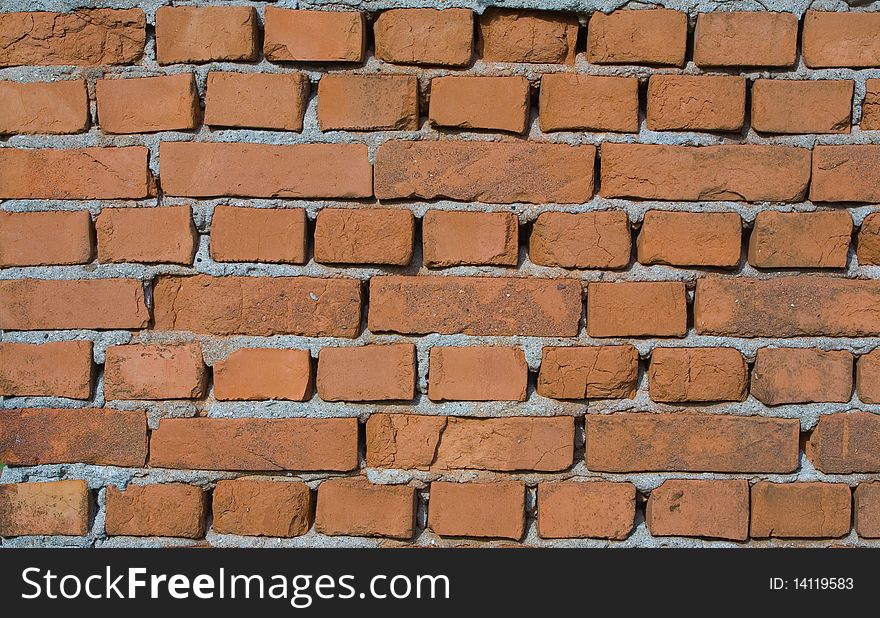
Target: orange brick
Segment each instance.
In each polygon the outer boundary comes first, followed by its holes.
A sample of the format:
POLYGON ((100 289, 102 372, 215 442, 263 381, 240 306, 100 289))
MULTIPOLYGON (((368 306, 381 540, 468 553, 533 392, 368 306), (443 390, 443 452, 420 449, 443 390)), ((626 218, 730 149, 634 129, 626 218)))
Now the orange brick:
POLYGON ((103 208, 96 219, 98 260, 103 263, 126 262, 167 263, 191 265, 197 248, 198 234, 193 222, 191 206, 170 206, 157 208, 103 208))
POLYGON ((566 268, 605 268, 618 269, 625 268, 629 263, 631 252, 631 241, 629 221, 625 211, 602 211, 598 212, 576 213, 548 212, 541 213, 535 221, 529 239, 529 259, 536 264, 546 266, 558 266, 566 268))
POLYGON ((748 386, 748 368, 744 357, 738 350, 731 348, 655 348, 652 352, 649 373, 649 392, 652 400, 662 402, 692 402, 743 401, 746 397, 748 386))
POLYGON ((431 85, 429 120, 436 126, 466 129, 479 129, 505 131, 516 133, 525 133, 528 128, 530 104, 530 88, 528 80, 522 76, 494 77, 470 76, 447 76, 432 78, 431 85))
POLYGON ((314 241, 314 260, 320 263, 378 264, 408 265, 412 259, 414 238, 414 219, 410 210, 396 209, 349 209, 325 208, 318 211, 314 241))
POLYGON ((207 386, 207 371, 204 363, 200 343, 189 344, 123 345, 109 347, 106 352, 104 384, 104 395, 107 400, 126 399, 199 399, 205 397, 207 386))
POLYGON ((74 409, 38 409, 4 410, 0 418, 0 457, 7 465, 20 466, 73 463, 130 467, 144 467, 147 453, 147 424, 145 412, 139 411, 127 411, 104 408, 78 408, 74 409))
MULTIPOLYGON (((417 469, 428 470, 434 464, 438 454, 438 447, 450 420, 455 424, 455 417, 428 415, 394 414, 372 413, 366 422, 366 466, 374 468, 417 469)), ((487 455, 495 455, 481 450, 472 461, 476 461, 487 455)), ((521 454, 522 450, 516 450, 515 454, 521 454)), ((469 455, 465 453, 455 453, 455 455, 469 455)))
POLYGON ((516 266, 518 262, 519 245, 518 236, 518 220, 515 214, 504 212, 483 212, 428 210, 422 220, 422 250, 424 265, 430 267, 445 267, 463 265, 483 265, 516 266))
POLYGON ((328 535, 363 536, 378 536, 405 539, 411 539, 415 533, 416 491, 411 485, 375 485, 363 478, 339 478, 325 480, 318 486, 315 526, 317 532, 328 535))
POLYGON ((880 264, 880 213, 870 213, 863 221, 859 230, 856 251, 859 263, 863 265, 880 264))
POLYGON ((368 75, 324 74, 318 83, 318 123, 322 131, 339 130, 367 131, 380 130, 419 130, 418 81, 416 76, 398 75, 368 75))
POLYGON ((479 19, 479 28, 482 59, 487 62, 541 63, 574 64, 579 25, 577 15, 568 13, 541 11, 528 11, 487 8, 479 19))
POLYGON ((312 492, 304 482, 237 479, 218 481, 213 493, 213 531, 217 533, 252 536, 293 537, 305 534, 311 526, 313 503, 312 492))
POLYGON ((522 349, 510 347, 485 347, 477 346, 453 347, 433 346, 430 351, 428 386, 428 397, 434 401, 489 401, 494 400, 525 401, 527 397, 528 367, 522 349))
POLYGON ((312 392, 311 358, 308 351, 302 350, 248 348, 236 350, 225 359, 216 363, 213 367, 214 385, 214 397, 218 400, 283 400, 304 401, 310 399, 312 392))
POLYGON ((876 130, 880 129, 880 79, 867 79, 865 87, 866 91, 862 107, 861 130, 876 130))
POLYGON ((860 399, 866 403, 880 403, 880 349, 874 349, 858 358, 858 362, 856 376, 856 388, 860 399))
POLYGON ((671 479, 652 491, 647 502, 646 520, 651 536, 676 536, 718 538, 739 541, 748 540, 750 498, 748 480, 689 480, 671 479))
POLYGON ((358 438, 357 418, 287 418, 281 419, 259 418, 190 418, 184 419, 164 418, 150 436, 150 463, 152 467, 207 470, 276 471, 348 471, 357 468, 358 438))
POLYGON ((145 328, 149 324, 150 314, 145 304, 142 281, 132 279, 51 280, 19 279, 0 281, 0 330, 57 330, 80 329, 104 330, 145 328))
POLYGON ((698 15, 695 33, 694 62, 699 66, 724 67, 792 67, 796 61, 798 29, 798 19, 793 13, 755 12, 718 12, 702 13, 698 15))
POLYGON ((163 6, 157 9, 155 26, 156 40, 156 60, 160 64, 250 61, 258 60, 259 21, 257 13, 253 7, 239 6, 207 7, 163 6))
POLYGON ((140 486, 130 485, 124 490, 119 490, 114 484, 108 487, 106 493, 106 531, 109 536, 145 536, 178 537, 197 539, 204 537, 207 496, 201 488, 181 483, 167 483, 140 486))
POLYGON ((679 212, 652 210, 645 213, 641 229, 637 241, 638 261, 643 264, 664 264, 676 266, 711 266, 727 268, 737 267, 740 261, 742 238, 742 221, 738 213, 715 213, 679 212))
POLYGON ((752 87, 751 127, 760 132, 791 134, 811 133, 850 133, 854 82, 850 80, 785 80, 757 79, 752 87))
POLYGON ((261 262, 303 264, 308 260, 307 221, 305 210, 297 208, 251 208, 220 205, 215 207, 211 221, 210 253, 213 260, 220 262, 261 262))
POLYGON ((470 9, 452 8, 443 10, 414 8, 410 9, 395 9, 382 11, 374 21, 375 55, 381 60, 392 63, 459 66, 469 65, 473 55, 473 14, 470 9))
POLYGON ((309 90, 309 82, 306 75, 297 73, 280 74, 262 73, 250 74, 212 71, 208 72, 205 109, 205 124, 217 127, 248 128, 290 131, 302 131, 304 114, 309 90))
POLYGON ((193 129, 198 126, 201 115, 198 92, 193 73, 155 77, 118 79, 99 79, 96 84, 98 123, 102 131, 109 134, 142 133, 193 129))
POLYGON ((88 211, 47 211, 43 212, 0 212, 0 267, 80 264, 86 264, 92 261, 94 254, 94 242, 92 238, 92 221, 88 211))
POLYGON ((537 392, 542 396, 557 399, 586 399, 631 398, 635 397, 638 372, 638 352, 634 346, 628 344, 619 346, 566 347, 547 347, 543 349, 541 365, 537 385, 537 392))
POLYGON ((850 412, 822 415, 811 433, 805 449, 807 456, 818 470, 826 474, 874 473, 880 471, 880 453, 876 447, 877 442, 880 437, 880 416, 872 412, 850 411, 850 412))
POLYGON ((880 538, 880 482, 864 482, 859 484, 854 493, 855 527, 859 536, 865 538, 880 538))
POLYGON ((746 79, 738 76, 677 75, 652 75, 649 80, 647 106, 647 127, 653 131, 675 130, 698 131, 741 131, 745 115, 746 79))
POLYGON ((635 487, 629 483, 598 482, 543 482, 538 485, 537 496, 537 507, 538 533, 541 538, 600 538, 622 540, 629 536, 634 526, 635 512, 635 487))
POLYGON ((64 397, 76 399, 90 399, 94 374, 94 366, 92 362, 92 341, 61 341, 36 345, 24 343, 0 343, 0 396, 31 396, 64 397))
POLYGON ((560 73, 542 75, 540 84, 539 115, 541 132, 562 131, 608 131, 633 133, 638 132, 639 122, 638 79, 633 77, 612 77, 560 73))
POLYGON ((86 481, 80 480, 66 480, 51 482, 32 482, 0 485, 0 537, 10 537, 32 535, 55 535, 82 536, 88 534, 91 509, 91 497, 86 481))
POLYGON ((853 358, 850 352, 838 350, 831 351, 797 348, 760 348, 758 352, 752 376, 751 393, 757 399, 768 405, 821 402, 845 402, 850 400, 853 387, 853 358))
POLYGON ((38 82, 22 83, 11 81, 0 81, 0 134, 69 134, 85 132, 90 126, 90 117, 88 93, 85 80, 81 79, 50 82, 38 82))
POLYGON ((231 196, 278 198, 320 197, 355 198, 372 196, 372 168, 369 162, 366 144, 299 144, 287 145, 228 143, 161 142, 160 147, 162 185, 167 195, 196 197, 231 196))
POLYGON ((764 211, 757 214, 749 242, 748 260, 751 265, 762 268, 846 268, 853 224, 850 214, 846 211, 788 212, 764 211))
POLYGON ((265 27, 264 52, 269 61, 343 62, 360 62, 364 60, 366 43, 364 14, 357 12, 292 10, 266 6, 264 15, 265 27))
POLYGON ((852 499, 850 487, 844 484, 826 483, 775 483, 760 481, 751 488, 751 535, 755 538, 837 538, 845 536, 850 530, 852 499))
POLYGON ((687 13, 663 9, 649 10, 617 10, 609 14, 598 12, 592 14, 588 25, 587 56, 590 63, 599 64, 638 64, 668 66, 683 66, 685 62, 688 22, 687 13))
POLYGON ((391 345, 370 345, 355 347, 323 348, 319 353, 317 375, 317 391, 323 401, 359 401, 410 400, 415 396, 416 364, 415 347, 411 344, 395 344, 391 345))
POLYGON ((587 331, 591 337, 685 336, 687 330, 687 315, 685 284, 678 282, 623 282, 611 283, 593 282, 588 284, 587 313, 587 331))
POLYGON ((428 526, 439 536, 497 538, 520 540, 525 532, 525 488, 523 483, 514 481, 504 481, 488 483, 459 483, 435 481, 430 484, 430 497, 428 515, 428 526))
POLYGON ((863 68, 880 66, 880 42, 877 37, 880 27, 880 14, 868 12, 824 12, 809 10, 804 17, 802 51, 805 64, 811 68, 823 68, 844 67, 863 68))
POLYGON ((880 202, 880 145, 818 145, 813 148, 812 171, 809 199, 815 202, 880 202))

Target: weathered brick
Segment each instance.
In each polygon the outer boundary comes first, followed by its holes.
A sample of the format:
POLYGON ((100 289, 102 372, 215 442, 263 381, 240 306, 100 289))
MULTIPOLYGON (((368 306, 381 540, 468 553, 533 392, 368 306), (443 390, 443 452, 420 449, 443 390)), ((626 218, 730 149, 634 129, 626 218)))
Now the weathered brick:
POLYGON ((587 34, 587 56, 590 63, 599 64, 640 64, 666 66, 683 66, 685 62, 688 22, 687 13, 672 10, 657 9, 653 10, 617 10, 609 14, 594 12, 590 17, 587 34))
POLYGON ((470 9, 454 8, 439 10, 428 8, 406 8, 382 11, 373 23, 376 57, 386 62, 408 64, 462 66, 470 64, 473 54, 473 14, 470 9))
POLYGON ((32 535, 55 535, 82 536, 88 533, 91 508, 91 498, 87 483, 83 480, 65 480, 52 482, 36 482, 0 484, 0 537, 10 537, 32 535))
POLYGON ((684 336, 687 331, 687 305, 685 287, 682 282, 618 282, 614 283, 592 282, 588 284, 587 307, 587 331, 591 337, 595 337, 684 336))
POLYGON ((455 347, 433 346, 430 351, 428 382, 428 398, 434 401, 489 401, 494 400, 525 401, 527 397, 528 367, 522 349, 512 347, 493 347, 473 346, 455 347))
POLYGON ((761 11, 749 12, 718 12, 699 13, 695 30, 694 61, 698 66, 723 67, 790 67, 795 64, 797 51, 798 19, 794 14, 761 11))
MULTIPOLYGON (((278 334, 295 334, 307 336, 356 337, 360 326, 361 289, 359 281, 352 279, 324 279, 305 277, 212 277, 205 274, 188 277, 159 277, 154 283, 154 328, 158 330, 176 330, 219 335, 244 334, 263 336, 278 334)), ((0 287, 0 316, 2 316, 2 287, 0 287)))
POLYGON ((243 348, 235 351, 223 360, 213 365, 214 389, 214 397, 218 400, 281 400, 304 401, 311 397, 313 388, 310 353, 305 350, 299 350, 264 348, 243 348))
POLYGON ((382 130, 419 130, 418 81, 417 76, 397 75, 372 75, 324 74, 318 83, 318 122, 322 131, 341 130, 367 131, 382 130))
POLYGON ((708 201, 728 200, 795 202, 804 198, 810 179, 810 150, 783 146, 741 144, 698 147, 640 144, 606 143, 601 147, 601 194, 605 197, 669 200, 708 201))
POLYGON ((541 63, 574 64, 579 25, 577 15, 569 13, 542 11, 528 11, 487 8, 479 19, 481 58, 487 62, 541 63))
POLYGON ((507 212, 480 212, 428 210, 422 219, 422 254, 425 267, 445 267, 463 265, 483 265, 516 266, 518 262, 519 245, 518 236, 518 220, 515 214, 507 212))
POLYGON ((880 482, 864 482, 859 484, 854 493, 855 527, 859 536, 865 538, 880 538, 880 482))
POLYGON ((304 114, 309 90, 309 82, 306 75, 298 73, 275 74, 267 73, 241 73, 212 71, 208 73, 205 108, 205 125, 220 127, 266 129, 288 131, 302 131, 304 114))
POLYGON ((416 370, 416 354, 414 345, 407 343, 387 345, 371 345, 352 347, 324 347, 319 351, 317 376, 317 392, 323 401, 360 401, 411 400, 415 394, 416 370))
POLYGON ((859 230, 856 251, 859 263, 865 265, 880 264, 880 213, 870 213, 863 221, 859 230))
POLYGON ((71 134, 84 132, 89 128, 90 122, 88 92, 84 78, 49 82, 39 82, 21 83, 13 81, 0 81, 0 134, 71 134))
POLYGON ((749 533, 749 515, 750 501, 748 480, 690 480, 670 479, 651 492, 647 503, 646 520, 649 531, 654 536, 676 536, 718 538, 739 541, 747 540, 749 533))
POLYGON ((219 205, 213 211, 210 233, 210 257, 217 262, 260 262, 302 264, 308 259, 308 226, 305 210, 300 208, 254 208, 219 205))
POLYGON ((748 386, 748 367, 742 354, 734 348, 719 348, 656 348, 652 351, 649 373, 649 392, 652 400, 662 402, 692 402, 743 401, 746 397, 748 386))
POLYGON ((880 14, 868 12, 825 12, 808 10, 804 17, 802 51, 805 64, 811 68, 851 67, 856 68, 880 66, 880 41, 877 36, 880 31, 880 14))
POLYGON ((147 451, 147 425, 145 412, 139 411, 127 411, 104 408, 78 408, 74 409, 38 409, 4 410, 0 418, 0 458, 5 464, 26 466, 50 464, 74 463, 131 467, 144 467, 147 451))
POLYGON ((806 483, 775 483, 760 481, 751 488, 751 535, 755 538, 836 538, 845 536, 850 531, 851 513, 851 489, 844 484, 810 482, 806 483))
POLYGON ((380 264, 407 265, 412 260, 414 237, 414 218, 411 211, 403 209, 378 209, 324 208, 318 211, 314 235, 314 259, 318 263, 380 264))
POLYGON ((507 481, 484 483, 460 483, 436 481, 431 483, 428 516, 428 526, 439 536, 497 538, 520 540, 525 530, 525 488, 523 482, 507 481))
POLYGON ((259 20, 255 7, 238 6, 206 7, 176 6, 162 6, 157 9, 155 26, 156 40, 156 59, 159 64, 253 61, 258 58, 259 20))
POLYGON ((880 145, 863 145, 818 145, 813 148, 812 171, 812 181, 810 187, 810 200, 817 202, 880 202, 880 145))
POLYGON ((635 398, 638 373, 638 352, 634 346, 627 344, 618 346, 567 347, 543 347, 540 370, 537 385, 537 391, 540 395, 556 399, 588 399, 635 398))
POLYGON ((267 6, 264 13, 265 27, 264 52, 267 59, 274 62, 283 61, 328 62, 362 62, 365 56, 366 36, 365 18, 362 12, 292 10, 267 6))
POLYGON ((581 283, 572 279, 417 276, 378 276, 371 278, 368 327, 371 332, 391 331, 407 334, 422 334, 434 332, 445 334, 544 336, 571 337, 577 335, 583 305, 581 283))
POLYGON ((103 263, 126 262, 167 263, 191 265, 197 248, 198 234, 193 222, 192 208, 188 206, 169 206, 157 208, 103 208, 96 219, 98 260, 103 263))
POLYGON ((350 471, 357 467, 358 440, 357 418, 188 418, 184 419, 164 418, 150 436, 150 463, 152 467, 206 470, 279 471, 350 471))
POLYGON ((599 268, 622 269, 628 265, 631 257, 631 237, 628 217, 624 211, 600 211, 580 213, 546 212, 540 214, 534 223, 529 238, 529 259, 537 265, 587 269, 599 268))
POLYGON ((645 213, 641 229, 637 241, 637 260, 643 264, 664 264, 676 266, 708 266, 731 268, 738 266, 741 255, 742 233, 742 221, 738 213, 694 212, 679 212, 652 210, 645 213))
POLYGON ((165 131, 189 130, 198 127, 201 115, 199 97, 194 75, 190 73, 154 77, 119 79, 99 79, 96 85, 98 123, 103 133, 114 134, 143 133, 165 131))
POLYGON ((621 540, 629 536, 634 526, 636 488, 630 483, 597 482, 542 482, 537 487, 537 519, 538 533, 541 538, 599 538, 621 540))
POLYGON ((47 211, 43 212, 0 212, 0 267, 83 264, 91 262, 94 256, 94 242, 92 238, 92 221, 88 211, 47 211))
POLYGON ((461 201, 477 201, 493 203, 580 203, 589 201, 593 193, 595 147, 591 145, 572 146, 561 144, 523 142, 509 143, 446 141, 395 141, 384 142, 378 149, 375 165, 375 192, 378 199, 420 198, 424 199, 445 198, 461 201))
POLYGON ((773 472, 788 473, 797 469, 799 462, 799 420, 785 419, 685 413, 673 413, 642 413, 588 414, 586 418, 586 466, 593 471, 616 472, 693 471, 743 473, 773 472))
POLYGON ((591 130, 638 133, 639 122, 638 79, 634 77, 621 77, 558 73, 542 75, 540 84, 539 113, 540 128, 542 132, 591 130))
POLYGON ((482 76, 447 76, 432 78, 429 112, 429 119, 435 126, 506 131, 517 133, 525 133, 528 127, 530 106, 530 88, 528 80, 521 76, 486 77, 482 76))
POLYGON ((306 533, 311 526, 313 503, 312 492, 304 482, 237 479, 218 481, 213 493, 213 531, 220 534, 230 534, 250 536, 295 537, 306 533))
POLYGON ((286 145, 233 143, 161 142, 160 147, 162 186, 167 195, 195 197, 227 196, 296 198, 300 197, 353 198, 372 196, 372 169, 367 156, 366 144, 300 144, 286 145))
POLYGON ((676 130, 699 131, 741 131, 745 115, 746 81, 742 76, 676 75, 652 75, 649 80, 647 106, 647 126, 652 131, 676 130))
POLYGON ((446 416, 372 413, 366 423, 366 463, 368 467, 381 468, 414 469, 428 470, 437 457, 437 447, 449 420, 446 416))
POLYGON ((62 341, 44 343, 39 345, 24 343, 0 343, 0 396, 31 396, 64 397, 76 399, 90 399, 94 374, 94 366, 92 362, 92 341, 62 341))
POLYGON ((105 358, 104 395, 107 400, 128 399, 162 400, 167 399, 202 399, 206 394, 208 377, 199 342, 186 344, 120 345, 107 348, 105 358))
POLYGON ((876 446, 880 437, 880 415, 868 412, 852 411, 820 416, 817 424, 813 430, 806 445, 806 454, 816 468, 825 474, 880 473, 880 454, 876 446))
POLYGON ((863 355, 858 358, 856 377, 856 388, 860 399, 866 403, 880 403, 880 349, 875 349, 863 355))
POLYGON ((748 258, 750 265, 762 268, 845 268, 848 260, 848 253, 852 232, 852 219, 847 211, 791 212, 764 211, 757 214, 749 241, 748 258))
POLYGON ((849 133, 851 129, 852 105, 854 82, 850 80, 783 80, 759 79, 754 82, 751 92, 751 127, 760 132, 791 134, 812 133, 849 133))
POLYGON ((880 79, 867 79, 865 82, 865 97, 862 105, 861 130, 876 130, 880 129, 880 79))
POLYGON ((166 483, 162 484, 140 485, 129 484, 123 491, 111 484, 106 490, 106 519, 105 528, 108 535, 178 537, 195 539, 202 538, 205 533, 205 521, 207 509, 207 496, 201 488, 183 483, 166 483))
POLYGON ((376 536, 409 539, 415 534, 416 495, 414 487, 405 485, 374 485, 364 478, 340 478, 324 480, 318 487, 315 526, 317 532, 329 535, 364 536, 376 536))

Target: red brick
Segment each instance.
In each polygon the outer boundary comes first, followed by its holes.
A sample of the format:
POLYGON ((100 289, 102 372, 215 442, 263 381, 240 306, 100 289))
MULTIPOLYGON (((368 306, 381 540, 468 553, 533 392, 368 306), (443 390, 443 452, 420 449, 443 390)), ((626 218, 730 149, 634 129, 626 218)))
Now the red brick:
POLYGON ((483 265, 516 266, 518 262, 519 245, 518 236, 518 220, 515 214, 506 212, 483 212, 428 210, 422 220, 422 250, 424 265, 430 267, 445 267, 463 265, 483 265))
POLYGON ((4 410, 0 418, 0 459, 8 465, 21 466, 73 463, 130 467, 144 467, 147 451, 147 425, 145 412, 139 411, 127 411, 104 408, 79 408, 75 409, 38 409, 4 410))
POLYGON ((649 392, 652 400, 662 402, 692 402, 743 401, 746 397, 748 386, 748 367, 742 354, 735 348, 655 348, 652 352, 649 373, 649 392))
POLYGON ((126 147, 67 149, 29 149, 7 148, 0 149, 0 199, 141 199, 149 196, 153 190, 153 181, 147 164, 148 150, 141 146, 126 147))
POLYGON ((0 485, 0 537, 10 537, 32 535, 55 535, 82 536, 88 533, 91 508, 91 497, 86 481, 80 480, 66 480, 51 482, 32 482, 0 485))
POLYGON ((588 25, 587 54, 590 64, 639 64, 682 67, 685 62, 688 22, 687 13, 663 9, 649 10, 617 10, 609 14, 598 12, 592 14, 588 25))
POLYGON ((88 93, 85 80, 80 79, 40 82, 21 83, 13 81, 0 81, 0 134, 69 134, 85 132, 89 128, 90 120, 88 93))
POLYGON ((332 197, 341 198, 372 197, 372 169, 367 156, 366 144, 301 144, 285 145, 232 143, 161 142, 160 147, 162 185, 167 195, 197 197, 232 196, 278 198, 332 197))
POLYGON ((634 346, 627 344, 618 346, 567 347, 545 347, 542 352, 542 360, 537 385, 537 392, 542 396, 557 399, 588 399, 635 398, 638 372, 638 352, 634 346))
POLYGON ((854 493, 855 527, 858 535, 864 538, 880 538, 880 482, 864 482, 859 484, 854 493))
POLYGON ((585 269, 601 268, 622 269, 629 264, 631 253, 631 238, 629 221, 626 213, 621 211, 602 211, 579 213, 545 212, 540 214, 534 223, 529 238, 529 259, 537 265, 585 269))
POLYGON ((113 134, 141 133, 195 129, 199 125, 201 113, 198 92, 194 75, 189 73, 155 77, 120 79, 99 79, 96 84, 98 122, 103 133, 113 134))
POLYGON ((193 222, 191 206, 170 206, 166 207, 103 208, 96 219, 98 261, 104 263, 125 262, 166 263, 191 265, 197 248, 198 234, 193 222))
POLYGON ((636 133, 639 128, 638 78, 632 77, 612 77, 559 73, 542 75, 540 85, 539 114, 540 126, 542 132, 592 130, 636 133))
POLYGON ((281 400, 306 401, 311 397, 313 388, 311 365, 311 358, 308 351, 304 350, 246 348, 234 351, 226 358, 213 366, 214 396, 217 400, 281 400))
POLYGON ((740 262, 742 238, 742 221, 738 213, 694 212, 679 212, 652 210, 645 213, 637 244, 638 261, 643 264, 663 264, 677 266, 710 266, 734 269, 740 262))
POLYGON ((875 315, 870 309, 880 302, 880 282, 827 277, 787 276, 764 280, 737 278, 704 277, 697 280, 694 307, 696 332, 702 335, 714 335, 779 338, 805 336, 873 336, 880 328, 880 316, 875 315))
POLYGON ((845 268, 848 260, 848 253, 853 226, 851 217, 847 211, 788 212, 764 211, 757 214, 749 241, 748 259, 751 265, 762 268, 845 268))
POLYGON ((24 343, 0 343, 0 396, 31 396, 64 397, 76 399, 90 399, 94 374, 94 366, 92 362, 92 341, 61 341, 36 345, 24 343))
POLYGON ((579 25, 577 14, 543 11, 528 11, 487 8, 479 18, 481 56, 484 62, 540 63, 574 64, 575 60, 579 25))
POLYGON ((484 77, 480 76, 447 76, 432 78, 429 117, 434 126, 453 127, 463 129, 480 129, 524 133, 528 130, 530 103, 530 88, 528 80, 521 76, 484 77))
POLYGON ((725 67, 792 67, 796 61, 798 29, 798 19, 793 13, 755 12, 721 12, 699 13, 695 30, 694 61, 697 66, 725 67))
POLYGON ((797 202, 804 198, 810 179, 810 151, 803 148, 781 146, 740 144, 697 147, 641 144, 622 144, 605 142, 601 149, 601 194, 605 197, 669 200, 704 201, 762 201, 797 202))
POLYGON ((93 260, 94 252, 94 242, 92 238, 92 221, 88 211, 47 211, 43 212, 0 212, 0 267, 81 264, 87 264, 93 260))
POLYGON ((142 57, 146 38, 146 19, 143 10, 134 8, 123 10, 105 9, 77 10, 67 13, 43 12, 10 12, 0 14, 0 40, 4 43, 0 49, 0 67, 23 65, 80 65, 85 66, 134 63, 142 57))
POLYGON ((418 81, 417 76, 397 75, 368 75, 324 74, 318 83, 318 122, 322 131, 339 130, 369 131, 378 130, 419 130, 418 81))
POLYGON ((752 87, 751 127, 760 132, 792 134, 811 133, 850 133, 854 82, 850 80, 785 80, 757 79, 752 87))
POLYGON ((325 480, 318 487, 315 526, 317 532, 328 535, 363 536, 378 536, 405 539, 413 538, 415 530, 416 494, 413 486, 401 485, 375 485, 363 478, 339 478, 325 480))
POLYGON ((564 144, 522 142, 508 143, 445 141, 388 141, 380 146, 376 155, 375 182, 376 197, 380 199, 419 198, 425 199, 444 198, 461 201, 476 201, 492 203, 583 203, 592 198, 595 149, 592 145, 571 146, 564 144))
MULTIPOLYGON (((238 334, 264 336, 279 334, 293 334, 307 336, 355 337, 360 329, 361 282, 353 279, 323 279, 307 277, 213 277, 204 274, 188 277, 159 277, 154 283, 154 328, 158 330, 173 330, 222 335, 238 334)), ((0 288, 0 317, 2 317, 2 288, 0 288)))
POLYGON ((652 75, 649 80, 647 106, 647 127, 653 131, 675 130, 698 131, 741 131, 744 121, 745 114, 746 82, 744 77, 737 76, 677 75, 652 75))
POLYGON ((865 83, 865 96, 862 106, 861 130, 876 130, 880 129, 880 79, 867 79, 865 83))
POLYGON ((144 301, 143 284, 138 279, 50 280, 19 279, 0 281, 0 330, 57 330, 80 329, 104 330, 145 328, 149 324, 150 315, 144 301))
POLYGON ((718 538, 739 541, 748 540, 750 499, 748 480, 687 480, 669 479, 652 491, 647 502, 646 520, 650 535, 718 538))
POLYGON ((737 473, 788 473, 796 470, 799 463, 799 420, 677 412, 668 414, 652 413, 588 414, 586 418, 586 465, 591 471, 622 472, 689 471, 737 473))
POLYGON ((417 276, 380 276, 371 278, 368 327, 371 332, 391 331, 406 334, 423 334, 435 332, 443 334, 545 336, 572 337, 578 333, 582 307, 582 289, 579 281, 571 279, 417 276))
POLYGON ((124 491, 113 485, 108 486, 106 493, 106 533, 110 536, 145 536, 178 537, 197 539, 204 537, 207 496, 201 488, 181 483, 167 483, 139 486, 130 484, 124 491))
POLYGON ((376 468, 416 469, 427 470, 434 464, 437 457, 437 448, 450 420, 456 421, 445 416, 372 413, 368 419, 366 425, 366 466, 376 468))
POLYGON ((312 492, 305 483, 292 481, 272 481, 237 479, 218 481, 213 493, 213 528, 214 533, 252 536, 293 537, 305 534, 311 526, 313 503, 312 492))
POLYGON ((856 251, 859 263, 863 265, 880 264, 880 213, 870 213, 863 221, 860 227, 858 235, 856 251))
POLYGON ((428 517, 428 525, 433 532, 441 536, 521 539, 525 530, 525 488, 523 483, 514 481, 503 481, 488 483, 460 483, 435 481, 431 483, 428 517))
POLYGON ((248 128, 290 131, 302 131, 304 114, 309 90, 309 82, 306 75, 297 73, 282 74, 260 73, 251 74, 211 71, 207 78, 205 113, 205 124, 217 127, 248 128))
POLYGON ((848 485, 831 483, 775 483, 760 481, 751 488, 751 535, 755 538, 839 538, 847 535, 850 531, 851 513, 851 491, 848 485))
POLYGON ((856 377, 856 388, 860 399, 866 403, 880 403, 880 349, 875 349, 858 358, 856 377))
POLYGON ((494 400, 523 401, 527 399, 528 368, 523 351, 519 348, 470 346, 460 347, 433 346, 430 351, 428 382, 428 398, 434 401, 490 401, 494 400))
POLYGON ((411 400, 415 394, 416 370, 416 354, 414 345, 408 343, 388 345, 370 345, 353 347, 323 348, 319 353, 317 375, 317 391, 322 401, 360 401, 411 400))
POLYGON ((880 42, 877 35, 880 31, 880 14, 865 12, 824 12, 809 10, 804 17, 802 51, 805 64, 811 68, 851 67, 856 68, 880 66, 880 42))
POLYGON ((880 415, 871 412, 851 411, 820 416, 817 424, 813 430, 806 445, 806 454, 816 468, 826 474, 880 473, 880 453, 876 447, 880 438, 880 415))
POLYGON ((407 265, 412 260, 414 237, 414 219, 410 210, 396 209, 352 209, 324 208, 318 211, 314 237, 314 259, 318 263, 380 264, 407 265))
POLYGON ((381 12, 372 24, 375 41, 375 56, 381 60, 392 63, 459 66, 469 65, 473 55, 473 14, 470 9, 454 8, 439 10, 428 8, 394 9, 381 12))
POLYGON ((208 377, 199 342, 186 344, 127 345, 111 346, 106 351, 104 383, 104 395, 107 400, 128 399, 162 400, 167 399, 202 399, 206 394, 208 377))
POLYGON ((864 145, 816 145, 813 150, 812 171, 812 181, 810 187, 810 200, 817 202, 880 202, 880 145, 864 145))
POLYGON ((159 64, 252 61, 258 58, 259 20, 255 8, 243 6, 208 7, 162 6, 157 9, 155 26, 156 40, 156 59, 159 64))
POLYGON ((357 12, 292 10, 266 6, 264 16, 265 28, 264 51, 266 58, 271 61, 342 62, 360 62, 364 60, 366 43, 364 14, 357 12))
POLYGON ((591 282, 588 286, 587 311, 587 331, 591 337, 685 336, 687 330, 687 307, 685 287, 682 282, 621 282, 613 283, 591 282))
POLYGON ((303 264, 308 260, 307 219, 305 210, 298 208, 254 208, 219 205, 214 209, 211 221, 210 252, 212 259, 218 262, 261 262, 303 264))
POLYGON ((164 418, 150 436, 150 465, 154 467, 204 470, 281 471, 348 471, 357 468, 358 438, 357 418, 282 418, 190 418, 186 419, 164 418))
POLYGON ((537 496, 537 517, 538 533, 541 538, 600 538, 622 540, 629 536, 634 526, 636 489, 631 483, 593 482, 543 482, 538 485, 537 496))

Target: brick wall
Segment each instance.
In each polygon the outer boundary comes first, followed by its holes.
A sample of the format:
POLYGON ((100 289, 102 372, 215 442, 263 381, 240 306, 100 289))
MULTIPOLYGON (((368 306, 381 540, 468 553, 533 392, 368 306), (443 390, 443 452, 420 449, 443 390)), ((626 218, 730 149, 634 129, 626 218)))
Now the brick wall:
POLYGON ((0 14, 0 454, 0 537, 7 546, 271 545, 292 546, 373 545, 873 545, 880 526, 880 188, 880 15, 832 2, 807 12, 803 1, 749 5, 675 1, 668 9, 620 10, 589 0, 505 10, 464 5, 439 11, 393 0, 332 8, 320 3, 108 0, 86 10, 69 1, 8 1, 0 14))

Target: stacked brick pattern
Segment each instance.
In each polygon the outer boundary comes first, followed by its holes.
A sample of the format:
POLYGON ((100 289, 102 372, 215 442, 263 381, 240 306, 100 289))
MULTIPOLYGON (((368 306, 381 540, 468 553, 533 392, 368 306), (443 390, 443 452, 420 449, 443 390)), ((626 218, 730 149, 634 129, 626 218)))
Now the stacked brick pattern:
POLYGON ((503 9, 372 7, 369 12, 292 8, 285 3, 194 3, 168 7, 0 13, 0 461, 0 536, 4 545, 532 545, 873 545, 880 533, 880 135, 880 16, 866 11, 708 12, 662 9, 564 12, 503 9))

